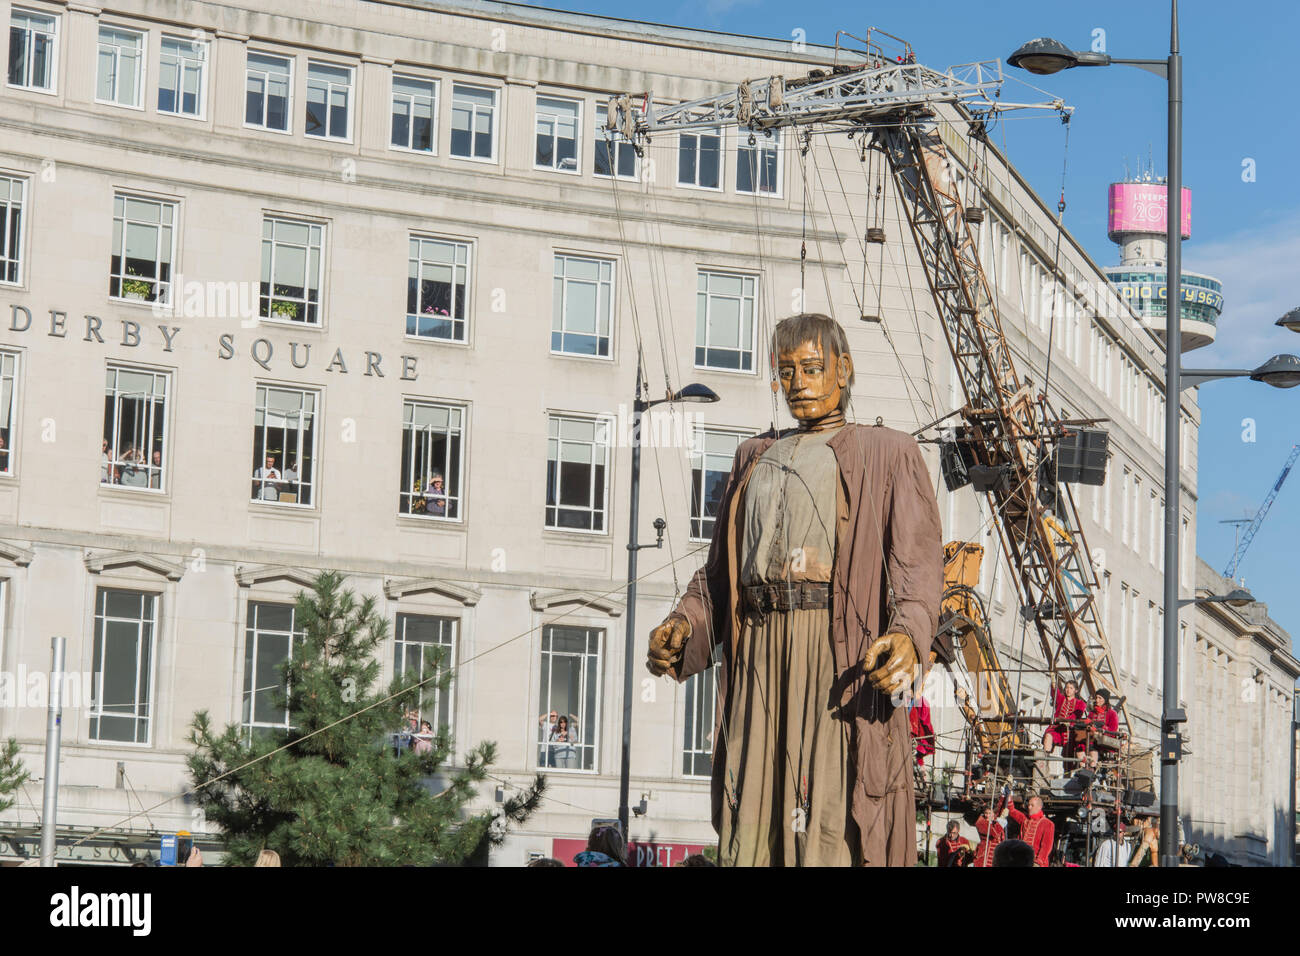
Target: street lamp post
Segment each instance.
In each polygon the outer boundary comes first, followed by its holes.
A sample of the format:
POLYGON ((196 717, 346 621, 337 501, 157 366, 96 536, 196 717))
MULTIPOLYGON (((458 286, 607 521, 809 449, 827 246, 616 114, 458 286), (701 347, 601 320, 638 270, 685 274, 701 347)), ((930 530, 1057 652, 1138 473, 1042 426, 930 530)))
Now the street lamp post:
POLYGON ((1182 145, 1182 71, 1177 0, 1171 0, 1170 52, 1166 60, 1118 59, 1102 53, 1073 52, 1059 41, 1043 38, 1028 42, 1007 59, 1010 64, 1037 74, 1052 74, 1064 69, 1086 66, 1131 65, 1165 77, 1168 91, 1167 263, 1166 372, 1165 528, 1162 743, 1161 752, 1161 865, 1174 866, 1178 861, 1178 765, 1182 740, 1177 726, 1187 718, 1177 704, 1178 608, 1179 592, 1178 543, 1180 528, 1180 418, 1182 145))
POLYGON ((642 367, 638 361, 636 393, 633 409, 632 457, 629 526, 625 645, 620 782, 618 814, 624 842, 630 838, 629 824, 630 749, 633 690, 633 656, 635 652, 635 619, 638 552, 641 548, 661 546, 664 521, 660 517, 655 524, 660 538, 654 546, 637 544, 640 480, 641 423, 643 414, 655 405, 679 402, 713 403, 721 398, 707 386, 691 383, 667 398, 647 401, 643 398, 645 385, 642 367))

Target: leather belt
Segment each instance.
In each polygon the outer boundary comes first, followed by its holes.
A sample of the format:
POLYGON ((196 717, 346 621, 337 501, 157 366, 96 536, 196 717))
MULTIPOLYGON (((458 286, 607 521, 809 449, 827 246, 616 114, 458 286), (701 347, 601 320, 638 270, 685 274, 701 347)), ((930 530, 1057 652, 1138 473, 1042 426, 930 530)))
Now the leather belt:
POLYGON ((767 584, 741 587, 742 608, 745 613, 767 613, 778 611, 825 609, 830 607, 830 584, 823 582, 793 582, 789 584, 767 584))

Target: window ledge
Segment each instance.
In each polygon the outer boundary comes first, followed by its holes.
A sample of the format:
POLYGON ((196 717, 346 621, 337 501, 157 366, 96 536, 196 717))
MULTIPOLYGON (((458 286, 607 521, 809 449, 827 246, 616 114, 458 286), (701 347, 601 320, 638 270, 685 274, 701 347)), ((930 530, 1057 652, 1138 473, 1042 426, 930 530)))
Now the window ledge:
POLYGON ((260 502, 255 499, 249 499, 249 513, 259 515, 292 515, 300 517, 309 517, 319 520, 321 515, 315 505, 295 503, 274 503, 260 502))
POLYGON ((462 518, 447 518, 435 516, 424 516, 399 513, 395 516, 399 527, 412 528, 452 530, 462 532, 467 532, 466 521, 462 518))
MULTIPOLYGON (((408 333, 404 333, 403 337, 405 341, 417 342, 439 346, 455 346, 461 348, 470 348, 471 344, 468 339, 462 340, 438 338, 434 337, 413 335, 408 333)), ((469 324, 467 318, 466 323, 469 324)))
POLYGON ((170 501, 170 495, 166 489, 151 488, 147 486, 125 486, 118 483, 107 484, 100 482, 99 487, 100 493, 119 500, 140 500, 141 496, 145 496, 145 500, 170 501))

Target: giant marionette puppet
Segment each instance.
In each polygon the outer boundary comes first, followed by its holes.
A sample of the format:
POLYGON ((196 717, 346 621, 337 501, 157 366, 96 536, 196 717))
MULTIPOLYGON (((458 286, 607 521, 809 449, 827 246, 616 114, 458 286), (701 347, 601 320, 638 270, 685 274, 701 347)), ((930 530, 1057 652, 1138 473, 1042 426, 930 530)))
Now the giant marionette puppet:
POLYGON ((797 429, 753 437, 740 445, 719 502, 707 564, 695 574, 677 608, 651 633, 647 664, 652 673, 684 680, 709 668, 717 645, 719 720, 713 737, 712 810, 723 865, 913 865, 916 854, 912 754, 904 695, 916 684, 928 662, 942 591, 941 531, 935 494, 917 443, 908 435, 888 428, 847 424, 844 415, 855 373, 840 324, 825 315, 803 314, 780 321, 772 337, 780 384, 797 429))

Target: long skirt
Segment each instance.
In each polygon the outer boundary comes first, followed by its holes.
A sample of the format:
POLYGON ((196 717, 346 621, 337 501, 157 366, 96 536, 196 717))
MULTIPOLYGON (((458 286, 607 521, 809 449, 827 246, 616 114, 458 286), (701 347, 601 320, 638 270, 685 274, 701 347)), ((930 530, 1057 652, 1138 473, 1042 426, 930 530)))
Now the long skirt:
POLYGON ((858 863, 860 841, 850 815, 850 722, 837 716, 831 700, 834 669, 829 610, 774 612, 745 624, 732 665, 731 688, 724 726, 727 744, 719 855, 723 866, 849 866, 858 863))

